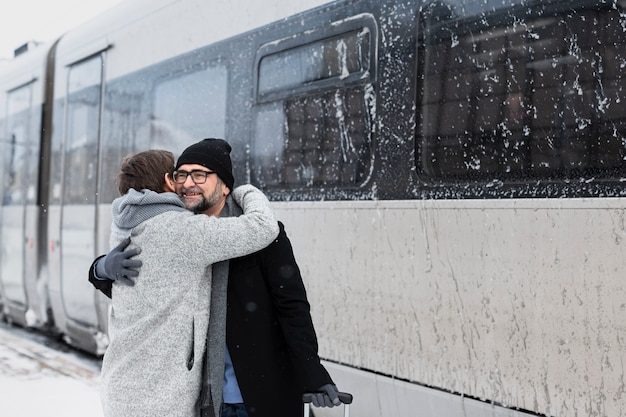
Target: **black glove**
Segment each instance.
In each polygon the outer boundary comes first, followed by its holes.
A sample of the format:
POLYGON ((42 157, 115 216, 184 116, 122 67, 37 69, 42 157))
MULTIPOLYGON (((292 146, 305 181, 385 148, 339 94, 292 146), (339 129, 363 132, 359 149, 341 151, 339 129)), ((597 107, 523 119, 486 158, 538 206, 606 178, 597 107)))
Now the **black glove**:
POLYGON ((338 390, 336 386, 332 384, 326 384, 318 389, 318 392, 312 395, 311 401, 315 407, 332 407, 340 405, 341 403, 338 396, 338 390))
POLYGON ((129 286, 134 286, 134 281, 130 279, 138 276, 138 270, 129 268, 138 268, 142 266, 142 261, 130 259, 141 252, 139 248, 124 250, 131 242, 131 238, 125 238, 118 246, 113 249, 96 263, 96 272, 99 278, 105 278, 122 283, 129 286))

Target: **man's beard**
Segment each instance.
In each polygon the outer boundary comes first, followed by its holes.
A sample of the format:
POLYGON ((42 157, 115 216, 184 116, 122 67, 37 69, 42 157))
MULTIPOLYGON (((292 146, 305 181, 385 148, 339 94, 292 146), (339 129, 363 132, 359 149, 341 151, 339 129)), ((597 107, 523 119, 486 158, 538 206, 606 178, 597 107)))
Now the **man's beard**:
POLYGON ((194 212, 194 214, 200 214, 205 211, 209 209, 211 206, 210 202, 203 196, 201 200, 192 206, 187 208, 194 212))
POLYGON ((215 205, 220 201, 221 197, 221 193, 218 186, 214 191, 208 198, 202 195, 202 199, 193 205, 186 207, 192 211, 196 214, 201 214, 215 205))

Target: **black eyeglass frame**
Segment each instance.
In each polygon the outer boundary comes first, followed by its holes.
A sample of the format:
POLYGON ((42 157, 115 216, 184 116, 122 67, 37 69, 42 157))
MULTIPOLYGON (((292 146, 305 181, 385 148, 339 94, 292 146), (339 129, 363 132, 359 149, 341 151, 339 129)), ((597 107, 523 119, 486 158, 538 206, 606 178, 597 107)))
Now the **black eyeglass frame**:
POLYGON ((183 184, 186 180, 190 175, 192 180, 195 184, 204 184, 206 181, 209 175, 217 173, 214 171, 197 170, 193 170, 189 172, 184 170, 182 171, 174 171, 172 175, 174 181, 178 184, 183 184))

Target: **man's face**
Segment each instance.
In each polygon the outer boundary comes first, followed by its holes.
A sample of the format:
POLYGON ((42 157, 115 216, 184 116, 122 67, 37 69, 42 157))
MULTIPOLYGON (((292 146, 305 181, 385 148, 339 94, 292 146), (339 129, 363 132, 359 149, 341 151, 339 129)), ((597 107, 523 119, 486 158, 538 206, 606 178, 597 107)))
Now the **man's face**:
MULTIPOLYGON (((187 208, 196 213, 219 214, 217 213, 211 213, 212 209, 219 208, 221 210, 227 195, 229 194, 229 190, 219 179, 216 173, 208 174, 204 183, 198 184, 193 181, 192 175, 188 175, 184 182, 175 184, 176 191, 187 208)), ((183 171, 189 173, 193 171, 213 172, 214 171, 198 164, 186 164, 180 166, 177 171, 179 172, 183 171)))

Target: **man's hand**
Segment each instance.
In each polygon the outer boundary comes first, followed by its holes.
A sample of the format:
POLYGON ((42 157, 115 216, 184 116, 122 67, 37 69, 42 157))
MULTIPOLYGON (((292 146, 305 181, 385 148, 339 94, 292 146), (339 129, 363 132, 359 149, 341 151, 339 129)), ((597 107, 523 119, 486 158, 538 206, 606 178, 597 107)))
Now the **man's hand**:
POLYGON ((125 238, 120 244, 99 260, 96 266, 96 272, 99 278, 107 278, 124 284, 130 286, 134 286, 134 281, 129 278, 136 278, 139 273, 137 269, 130 269, 142 267, 142 260, 130 259, 141 252, 139 248, 124 250, 131 242, 131 238, 125 238))
POLYGON ((311 401, 315 407, 332 407, 340 405, 341 403, 338 396, 338 390, 336 386, 332 384, 326 384, 318 389, 319 392, 313 394, 311 400, 311 401))

